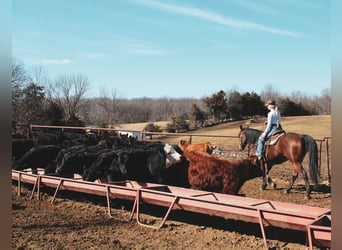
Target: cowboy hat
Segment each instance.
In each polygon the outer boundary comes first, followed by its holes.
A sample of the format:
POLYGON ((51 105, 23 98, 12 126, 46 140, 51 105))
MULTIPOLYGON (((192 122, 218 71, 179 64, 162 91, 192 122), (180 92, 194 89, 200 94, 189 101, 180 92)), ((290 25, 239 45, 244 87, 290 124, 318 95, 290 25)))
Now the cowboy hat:
POLYGON ((274 100, 268 100, 265 105, 265 106, 272 105, 276 105, 276 101, 274 100))

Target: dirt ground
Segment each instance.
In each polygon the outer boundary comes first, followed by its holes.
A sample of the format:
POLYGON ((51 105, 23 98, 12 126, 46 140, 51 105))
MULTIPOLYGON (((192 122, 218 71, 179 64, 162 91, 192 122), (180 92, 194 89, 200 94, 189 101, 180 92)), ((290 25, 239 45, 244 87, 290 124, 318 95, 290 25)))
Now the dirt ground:
MULTIPOLYGON (((172 211, 164 227, 160 229, 153 229, 140 226, 135 219, 129 220, 133 202, 113 200, 112 207, 113 218, 108 216, 105 198, 63 191, 59 193, 55 202, 51 203, 54 190, 43 188, 39 202, 36 198, 30 200, 32 185, 24 185, 20 196, 18 196, 16 181, 12 184, 12 249, 19 249, 265 249, 261 232, 258 224, 248 223, 181 211, 172 211)), ((263 180, 259 178, 246 182, 240 191, 240 195, 257 198, 327 208, 331 208, 331 194, 329 185, 325 185, 320 192, 313 192, 310 200, 304 200, 304 185, 300 176, 290 194, 285 194, 284 190, 291 175, 291 165, 283 164, 274 167, 270 173, 277 185, 277 189, 268 188, 263 191, 259 189, 263 180)), ((265 228, 269 249, 306 249, 306 233, 277 228, 265 228)), ((145 204, 142 208, 141 220, 147 223, 159 223, 166 209, 145 204)), ((244 157, 235 153, 226 153, 221 157, 244 157)), ((326 183, 325 176, 321 182, 326 183)))

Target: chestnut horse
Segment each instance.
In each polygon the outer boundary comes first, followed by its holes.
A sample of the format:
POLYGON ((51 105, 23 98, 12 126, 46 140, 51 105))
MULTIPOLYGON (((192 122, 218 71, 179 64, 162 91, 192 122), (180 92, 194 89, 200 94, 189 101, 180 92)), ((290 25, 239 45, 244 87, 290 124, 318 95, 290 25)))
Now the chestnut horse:
POLYGON ((262 133, 262 131, 255 129, 251 128, 245 129, 244 130, 241 124, 240 127, 240 131, 238 136, 240 140, 240 142, 239 147, 240 151, 244 150, 247 145, 247 154, 248 156, 250 155, 250 151, 253 147, 254 154, 255 152, 258 139, 262 133))
MULTIPOLYGON (((286 133, 279 137, 278 141, 273 145, 268 145, 267 141, 265 142, 264 155, 262 162, 264 172, 262 189, 265 189, 268 183, 272 185, 274 189, 277 186, 269 176, 269 172, 274 165, 280 164, 289 160, 292 164, 292 178, 285 192, 289 193, 298 176, 298 173, 301 173, 305 182, 306 194, 305 198, 310 199, 310 195, 311 191, 307 173, 302 164, 304 158, 307 153, 309 153, 309 171, 311 179, 314 184, 314 190, 318 187, 319 176, 318 165, 318 149, 316 141, 310 135, 302 135, 295 133, 286 133)), ((251 129, 240 126, 240 131, 239 135, 240 143, 240 149, 242 149, 249 137, 253 134, 252 132, 256 133, 263 132, 254 129, 251 133, 251 129)))

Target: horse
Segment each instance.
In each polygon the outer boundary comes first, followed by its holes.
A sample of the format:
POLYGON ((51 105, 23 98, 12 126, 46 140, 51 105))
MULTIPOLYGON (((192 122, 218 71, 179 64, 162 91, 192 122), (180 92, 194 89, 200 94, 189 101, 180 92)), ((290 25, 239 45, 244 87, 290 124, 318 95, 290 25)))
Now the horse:
POLYGON ((255 148, 257 142, 262 132, 262 131, 256 129, 250 128, 243 129, 242 125, 240 125, 240 131, 238 136, 240 140, 239 148, 241 152, 242 151, 243 151, 247 145, 247 153, 248 157, 250 155, 250 151, 252 147, 255 148))
MULTIPOLYGON (((264 171, 262 189, 264 190, 269 182, 275 189, 276 185, 269 176, 269 172, 274 165, 280 164, 289 160, 292 164, 292 177, 288 186, 285 191, 285 193, 289 193, 300 172, 305 182, 305 187, 306 191, 305 198, 310 199, 311 189, 307 173, 302 164, 304 158, 307 153, 309 154, 309 173, 314 185, 314 191, 318 188, 319 175, 318 166, 318 149, 316 141, 309 135, 302 135, 292 132, 288 132, 281 135, 278 140, 274 145, 268 145, 267 141, 265 142, 264 153, 265 151, 263 158, 261 159, 264 171)), ((249 128, 244 128, 240 126, 239 138, 240 140, 240 149, 243 149, 243 145, 246 145, 251 136, 255 136, 256 131, 249 128)))

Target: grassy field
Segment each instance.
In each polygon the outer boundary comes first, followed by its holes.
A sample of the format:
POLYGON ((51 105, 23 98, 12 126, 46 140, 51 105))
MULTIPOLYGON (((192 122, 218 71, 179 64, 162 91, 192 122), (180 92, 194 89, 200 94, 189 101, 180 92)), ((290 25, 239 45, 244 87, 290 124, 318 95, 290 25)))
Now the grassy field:
MULTIPOLYGON (((242 125, 257 129, 263 130, 265 118, 260 118, 253 121, 249 120, 230 122, 185 133, 188 135, 161 137, 153 137, 169 143, 178 143, 182 139, 189 139, 188 134, 193 134, 192 138, 192 142, 197 142, 208 141, 219 144, 224 143, 237 143, 237 138, 227 138, 211 137, 208 135, 222 136, 237 136, 239 132, 239 126, 242 125), (198 136, 196 135, 206 135, 208 136, 198 136)), ((288 132, 295 132, 301 134, 306 134, 310 135, 316 139, 322 139, 327 136, 331 136, 331 115, 320 115, 316 116, 306 116, 286 117, 282 117, 282 128, 288 132)), ((124 124, 120 125, 120 128, 124 129, 143 130, 147 123, 135 123, 133 124, 124 124)), ((165 129, 167 122, 155 122, 155 124, 165 129)))

